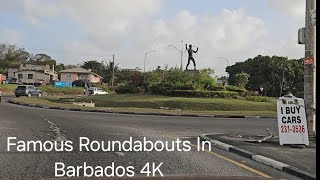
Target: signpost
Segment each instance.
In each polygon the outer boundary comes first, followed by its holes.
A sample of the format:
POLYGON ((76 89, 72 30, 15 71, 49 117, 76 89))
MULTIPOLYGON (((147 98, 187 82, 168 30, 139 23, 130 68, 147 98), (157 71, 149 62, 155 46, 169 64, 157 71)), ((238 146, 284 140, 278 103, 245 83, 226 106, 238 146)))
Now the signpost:
POLYGON ((309 145, 308 130, 307 126, 305 109, 304 100, 300 98, 298 98, 292 95, 285 95, 287 96, 280 97, 277 102, 278 123, 279 139, 280 145, 288 144, 305 145, 309 145))

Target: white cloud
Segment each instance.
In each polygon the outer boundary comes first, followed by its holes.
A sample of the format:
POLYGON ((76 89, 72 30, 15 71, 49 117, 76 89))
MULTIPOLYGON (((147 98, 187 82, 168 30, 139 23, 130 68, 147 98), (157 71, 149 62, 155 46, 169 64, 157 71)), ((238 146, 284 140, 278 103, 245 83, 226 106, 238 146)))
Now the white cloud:
MULTIPOLYGON (((112 52, 116 54, 116 59, 123 68, 143 67, 144 53, 150 50, 158 51, 147 56, 147 69, 154 69, 159 65, 180 66, 180 54, 173 48, 167 46, 171 44, 181 48, 181 40, 183 40, 183 49, 185 43, 192 44, 199 47, 199 53, 195 55, 198 68, 210 67, 215 69, 218 75, 225 75, 226 62, 216 57, 220 56, 229 59, 229 65, 260 54, 273 55, 281 55, 298 58, 303 54, 303 48, 296 43, 296 31, 289 27, 278 29, 267 27, 262 19, 248 15, 243 9, 229 10, 224 8, 218 15, 204 16, 195 14, 187 10, 180 10, 172 17, 161 18, 157 16, 162 7, 163 0, 110 0, 106 1, 98 0, 60 0, 54 1, 26 0, 20 3, 25 20, 32 24, 44 22, 50 17, 62 15, 78 24, 81 33, 85 32, 85 36, 65 44, 61 44, 61 53, 55 53, 57 60, 67 64, 71 63, 76 64, 90 59, 105 60, 111 59, 112 52)), ((304 15, 304 8, 300 8, 302 0, 291 0, 287 8, 283 2, 288 0, 267 0, 271 6, 279 9, 284 8, 284 12, 293 17, 304 15)), ((186 54, 184 54, 183 67, 187 64, 186 54)), ((13 5, 6 3, 8 7, 13 5)))
MULTIPOLYGON (((133 54, 131 58, 139 59, 138 63, 142 60, 145 51, 153 49, 158 51, 150 56, 146 69, 155 68, 159 65, 180 66, 180 57, 178 52, 167 45, 172 44, 180 48, 182 39, 184 41, 183 48, 185 43, 190 43, 199 47, 199 54, 194 55, 199 68, 203 68, 208 67, 215 68, 218 74, 222 75, 227 64, 216 58, 220 56, 230 57, 234 56, 239 57, 247 57, 251 55, 256 55, 255 47, 262 45, 260 42, 267 32, 264 22, 260 19, 248 16, 242 9, 238 10, 224 10, 217 16, 210 16, 204 17, 193 15, 188 11, 184 10, 176 14, 174 18, 168 21, 162 20, 157 20, 144 25, 139 26, 135 31, 136 34, 131 42, 133 48, 132 52, 139 52, 140 54, 133 54)), ((183 61, 184 69, 187 61, 185 53, 183 61)))
POLYGON ((48 17, 56 16, 59 14, 59 10, 55 3, 50 2, 52 3, 45 2, 38 0, 24 0, 23 3, 24 17, 27 22, 31 24, 38 24, 39 22, 46 21, 48 17))
POLYGON ((306 4, 306 0, 267 0, 268 3, 271 7, 275 8, 279 11, 291 17, 298 18, 304 17, 305 15, 306 4))
POLYGON ((91 41, 97 44, 102 48, 107 49, 114 48, 112 49, 117 49, 125 42, 125 38, 127 34, 131 31, 134 26, 134 22, 152 15, 161 7, 162 0, 136 0, 132 1, 122 0, 110 0, 106 1, 96 0, 71 0, 67 1, 63 0, 60 3, 60 7, 64 9, 77 23, 81 25, 86 32, 91 41))
POLYGON ((21 44, 21 33, 13 29, 5 28, 4 29, 0 29, 0 43, 13 44, 21 44))

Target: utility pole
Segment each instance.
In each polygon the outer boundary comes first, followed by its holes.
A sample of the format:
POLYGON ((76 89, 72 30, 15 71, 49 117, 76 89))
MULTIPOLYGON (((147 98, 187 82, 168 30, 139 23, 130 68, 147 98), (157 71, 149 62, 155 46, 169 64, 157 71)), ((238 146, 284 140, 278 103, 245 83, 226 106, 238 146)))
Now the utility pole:
POLYGON ((112 65, 113 63, 112 70, 112 76, 111 85, 113 88, 114 84, 114 78, 115 78, 114 74, 115 66, 115 61, 114 63, 115 59, 115 55, 113 53, 113 61, 112 65))
POLYGON ((284 69, 283 64, 281 64, 282 76, 280 88, 280 92, 279 97, 283 96, 282 95, 284 83, 284 73, 285 73, 284 69))
POLYGON ((305 29, 305 40, 306 38, 305 47, 305 51, 304 74, 304 96, 306 112, 306 116, 308 128, 309 136, 314 138, 316 135, 315 123, 316 123, 316 86, 316 30, 316 25, 312 21, 312 16, 316 9, 316 0, 306 0, 306 6, 305 29))

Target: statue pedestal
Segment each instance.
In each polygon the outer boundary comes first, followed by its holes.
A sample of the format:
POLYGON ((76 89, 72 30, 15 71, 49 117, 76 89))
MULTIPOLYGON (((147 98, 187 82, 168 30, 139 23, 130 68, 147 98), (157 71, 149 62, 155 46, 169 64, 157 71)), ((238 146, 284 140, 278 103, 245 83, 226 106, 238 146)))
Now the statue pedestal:
POLYGON ((199 74, 199 70, 191 70, 187 69, 187 70, 184 71, 188 73, 192 76, 192 77, 198 74, 199 74))

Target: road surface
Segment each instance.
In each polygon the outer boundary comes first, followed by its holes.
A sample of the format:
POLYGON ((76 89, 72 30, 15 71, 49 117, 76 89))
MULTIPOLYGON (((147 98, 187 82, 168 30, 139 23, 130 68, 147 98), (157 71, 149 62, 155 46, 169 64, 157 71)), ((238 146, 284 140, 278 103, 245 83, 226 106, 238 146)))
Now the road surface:
POLYGON ((78 146, 78 141, 79 137, 86 137, 91 140, 104 141, 114 140, 123 141, 131 137, 137 140, 141 140, 145 137, 153 141, 172 141, 173 139, 180 138, 196 144, 196 140, 199 135, 205 133, 223 133, 227 132, 240 133, 244 131, 256 134, 265 134, 267 128, 276 133, 277 120, 273 119, 226 119, 200 118, 130 115, 95 113, 78 112, 42 109, 20 106, 7 103, 8 98, 3 98, 0 109, 0 179, 34 179, 54 177, 55 169, 55 162, 62 162, 67 166, 81 166, 85 162, 91 166, 107 166, 114 162, 116 166, 133 166, 135 174, 138 175, 143 166, 148 162, 163 163, 160 169, 164 175, 204 175, 227 176, 260 176, 290 179, 297 179, 295 177, 248 159, 242 157, 213 147, 210 151, 198 151, 193 145, 191 151, 187 152, 158 152, 154 151, 150 152, 79 152, 76 148, 71 152, 19 152, 13 147, 8 153, 7 148, 7 137, 17 137, 17 140, 25 141, 42 141, 42 142, 60 139, 73 141, 75 146, 78 146))

